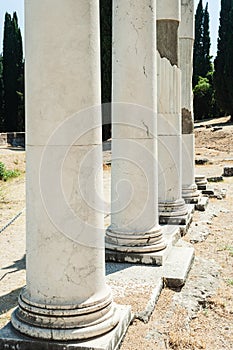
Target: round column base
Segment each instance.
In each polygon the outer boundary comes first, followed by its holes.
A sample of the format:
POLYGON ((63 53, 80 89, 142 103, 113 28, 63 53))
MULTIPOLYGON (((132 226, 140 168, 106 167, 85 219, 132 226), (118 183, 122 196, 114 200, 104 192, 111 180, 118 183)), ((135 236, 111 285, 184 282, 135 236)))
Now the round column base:
POLYGON ((162 250, 166 248, 167 244, 163 236, 162 229, 161 231, 160 225, 152 230, 145 232, 122 232, 118 230, 111 227, 111 226, 107 229, 105 238, 106 244, 106 248, 112 250, 123 252, 127 252, 138 253, 153 252, 162 250))
POLYGON ((187 215, 188 211, 188 209, 184 199, 182 199, 178 200, 169 202, 159 202, 159 216, 166 217, 176 217, 183 216, 187 215))
POLYGON ((92 338, 106 333, 116 326, 119 321, 115 315, 115 309, 110 292, 102 300, 88 304, 67 306, 44 305, 33 303, 26 297, 26 290, 23 290, 19 297, 19 307, 12 313, 11 323, 16 330, 25 335, 36 338, 62 341, 73 340, 83 340, 92 338))
POLYGON ((182 191, 182 196, 186 203, 192 203, 197 202, 200 194, 199 193, 197 189, 197 185, 195 184, 191 185, 183 186, 182 191))
POLYGON ((196 175, 195 178, 195 182, 197 186, 207 185, 207 183, 208 183, 205 175, 196 175))

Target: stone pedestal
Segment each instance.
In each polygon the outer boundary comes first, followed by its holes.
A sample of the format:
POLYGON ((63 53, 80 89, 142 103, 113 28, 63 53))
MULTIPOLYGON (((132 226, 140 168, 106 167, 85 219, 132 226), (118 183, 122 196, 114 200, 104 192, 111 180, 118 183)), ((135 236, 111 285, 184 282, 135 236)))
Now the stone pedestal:
POLYGON ((157 200, 158 190, 157 151, 157 85, 156 52, 156 1, 148 0, 135 2, 122 0, 114 0, 113 55, 113 80, 112 139, 112 191, 111 224, 106 233, 106 247, 109 251, 108 255, 116 252, 142 254, 164 250, 166 245, 161 228, 158 222, 158 204, 157 200))
MULTIPOLYGON (((129 325, 129 309, 125 312, 119 311, 112 301, 111 291, 105 281, 104 222, 102 188, 103 176, 102 171, 101 108, 93 110, 92 106, 100 105, 100 60, 99 37, 99 1, 76 0, 31 0, 25 2, 26 14, 26 71, 27 151, 27 192, 26 196, 27 208, 27 285, 20 295, 18 308, 13 312, 11 321, 14 328, 25 336, 32 337, 31 348, 38 346, 38 339, 45 341, 43 348, 50 349, 58 348, 53 342, 66 342, 67 347, 72 340, 86 341, 96 336, 97 343, 85 347, 97 350, 98 338, 123 324, 122 315, 127 318, 124 329, 129 325)), ((109 338, 109 344, 116 346, 123 333, 123 329, 118 335, 118 341, 109 338)), ((21 337, 16 349, 28 349, 21 337)), ((5 348, 12 344, 6 335, 5 348)))
POLYGON ((198 189, 198 190, 202 191, 207 189, 207 183, 208 183, 205 175, 195 175, 195 182, 198 189))
POLYGON ((194 33, 194 0, 181 0, 181 23, 179 29, 179 44, 180 66, 182 73, 182 82, 181 99, 182 103, 181 107, 182 113, 182 187, 182 195, 186 202, 187 203, 197 203, 199 195, 195 181, 195 141, 194 130, 193 107, 192 79, 193 69, 193 55, 194 33))
POLYGON ((182 169, 182 147, 181 124, 181 73, 178 67, 178 30, 180 19, 180 1, 165 1, 159 0, 157 3, 157 42, 158 56, 157 60, 158 64, 158 143, 159 165, 159 211, 160 223, 180 224, 188 221, 188 208, 182 196, 182 181, 181 177, 182 169))

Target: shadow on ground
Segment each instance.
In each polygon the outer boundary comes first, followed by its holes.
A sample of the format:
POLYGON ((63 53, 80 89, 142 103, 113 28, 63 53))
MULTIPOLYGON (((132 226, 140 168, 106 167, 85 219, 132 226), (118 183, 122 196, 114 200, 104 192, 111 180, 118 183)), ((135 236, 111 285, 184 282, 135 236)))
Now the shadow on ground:
MULTIPOLYGON (((24 253, 24 255, 21 259, 14 261, 14 263, 12 265, 5 267, 1 269, 2 271, 5 270, 10 270, 14 269, 13 271, 9 271, 9 273, 12 273, 17 271, 22 270, 26 268, 26 256, 24 253)), ((1 281, 1 277, 0 279, 1 281)))
POLYGON ((18 297, 20 292, 22 288, 18 288, 18 289, 12 291, 0 297, 0 315, 7 313, 10 310, 18 305, 18 297))

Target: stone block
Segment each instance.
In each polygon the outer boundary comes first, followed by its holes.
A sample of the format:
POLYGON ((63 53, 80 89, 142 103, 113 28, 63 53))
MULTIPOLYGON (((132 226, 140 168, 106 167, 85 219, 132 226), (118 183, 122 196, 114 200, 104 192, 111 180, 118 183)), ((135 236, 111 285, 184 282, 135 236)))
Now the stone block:
POLYGON ((197 185, 198 190, 201 191, 205 191, 207 188, 207 186, 205 185, 197 185))
POLYGON ((198 203, 195 205, 195 209, 198 211, 205 211, 207 207, 209 202, 209 198, 207 197, 200 197, 198 203))
POLYGON ((191 247, 173 247, 173 248, 166 262, 164 269, 163 276, 166 287, 167 286, 171 288, 178 288, 184 285, 193 262, 195 254, 194 253, 194 249, 191 247))
POLYGON ((212 190, 208 189, 209 190, 205 189, 207 190, 203 190, 202 193, 204 195, 210 196, 214 196, 215 194, 214 190, 212 190))
POLYGON ((207 181, 210 182, 220 182, 224 181, 223 176, 214 176, 216 177, 211 177, 207 178, 207 181))
POLYGON ((233 176, 233 167, 224 167, 224 171, 223 176, 225 177, 229 177, 233 176))
POLYGON ((204 165, 209 163, 209 159, 205 158, 198 158, 200 159, 196 159, 195 162, 196 165, 204 165))

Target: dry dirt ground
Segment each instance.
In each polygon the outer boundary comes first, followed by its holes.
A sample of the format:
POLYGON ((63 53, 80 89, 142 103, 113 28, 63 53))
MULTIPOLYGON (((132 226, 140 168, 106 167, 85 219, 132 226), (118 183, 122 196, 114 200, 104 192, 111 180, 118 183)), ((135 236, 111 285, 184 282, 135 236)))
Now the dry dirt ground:
MULTIPOLYGON (((121 350, 146 350, 181 349, 233 350, 233 238, 232 234, 233 224, 233 177, 229 177, 218 183, 211 183, 207 185, 217 191, 227 189, 227 197, 221 200, 211 199, 207 213, 195 212, 194 219, 191 230, 184 239, 195 247, 196 259, 186 284, 181 290, 175 290, 163 289, 161 296, 149 322, 145 324, 138 320, 133 321, 121 346, 121 350), (196 233, 200 236, 197 240, 196 233)), ((25 284, 25 216, 24 211, 7 229, 0 233, 0 328, 8 322, 12 309, 17 305, 17 296, 21 287, 25 284)), ((221 118, 199 123, 195 125, 196 143, 196 158, 208 158, 208 164, 197 166, 196 174, 204 174, 208 177, 222 175, 224 165, 233 166, 233 125, 227 124, 227 118, 221 118)), ((25 160, 25 153, 19 149, 10 149, 0 148, 0 161, 4 162, 8 169, 19 169, 21 173, 20 177, 4 182, 0 181, 0 230, 16 215, 22 211, 25 205, 25 182, 24 178, 25 160)), ((133 311, 137 311, 138 305, 144 305, 147 291, 129 291, 125 303, 132 303, 133 311)), ((119 302, 124 302, 124 298, 120 298, 119 302)))

